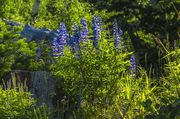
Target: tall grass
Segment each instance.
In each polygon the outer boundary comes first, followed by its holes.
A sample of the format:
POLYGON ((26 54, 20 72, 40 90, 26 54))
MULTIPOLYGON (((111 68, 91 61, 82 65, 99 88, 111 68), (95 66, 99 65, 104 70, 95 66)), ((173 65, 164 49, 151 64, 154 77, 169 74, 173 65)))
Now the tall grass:
POLYGON ((49 113, 51 112, 46 105, 44 105, 37 107, 36 104, 37 101, 33 98, 32 99, 32 95, 29 91, 28 93, 28 87, 26 83, 27 81, 25 78, 24 82, 20 80, 20 76, 18 76, 16 77, 14 72, 12 72, 11 75, 11 79, 8 81, 2 80, 3 83, 2 84, 0 88, 0 118, 3 119, 50 119, 52 115, 49 113))
MULTIPOLYGON (((136 119, 171 118, 179 118, 179 114, 180 112, 178 107, 180 104, 179 100, 180 83, 179 84, 180 78, 180 61, 180 50, 178 49, 172 52, 165 49, 168 54, 164 58, 167 62, 163 70, 166 74, 159 77, 152 73, 155 71, 152 67, 148 72, 137 64, 137 70, 135 71, 136 75, 132 75, 130 67, 131 63, 129 59, 132 53, 126 49, 125 44, 124 46, 120 45, 118 48, 114 46, 115 42, 111 37, 106 38, 101 36, 98 42, 98 48, 94 47, 92 41, 80 43, 78 51, 76 53, 72 52, 69 46, 65 47, 64 54, 60 56, 55 58, 56 62, 51 66, 51 71, 57 78, 62 79, 60 86, 67 95, 71 97, 70 99, 66 99, 67 103, 63 103, 63 106, 67 107, 65 112, 58 117, 63 117, 63 114, 69 114, 66 118, 87 119, 131 119, 138 118, 136 119), (71 104, 71 107, 67 106, 71 104)), ((120 39, 123 37, 119 36, 117 38, 124 44, 130 42, 120 39)), ((162 46, 164 49, 165 47, 163 44, 162 46)))

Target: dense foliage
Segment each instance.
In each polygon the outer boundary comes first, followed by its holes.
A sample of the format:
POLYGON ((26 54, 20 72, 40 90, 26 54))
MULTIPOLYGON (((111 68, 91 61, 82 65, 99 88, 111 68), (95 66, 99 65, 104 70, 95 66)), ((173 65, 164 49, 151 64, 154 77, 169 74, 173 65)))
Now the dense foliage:
POLYGON ((34 103, 34 100, 30 98, 30 94, 25 92, 18 92, 15 90, 11 90, 9 89, 5 91, 0 88, 0 96, 1 94, 0 103, 0 117, 3 119, 9 119, 7 118, 14 119, 23 119, 28 118, 29 114, 27 114, 34 111, 30 112, 32 111, 30 111, 31 107, 34 103))
POLYGON ((22 28, 19 26, 11 27, 13 26, 7 25, 1 18, 0 21, 0 43, 1 41, 0 48, 0 66, 1 73, 0 71, 0 76, 2 79, 3 74, 6 73, 12 69, 26 69, 33 70, 33 67, 36 60, 37 55, 36 52, 36 46, 35 42, 26 43, 26 39, 21 39, 19 33, 22 28))
MULTIPOLYGON (((153 72, 148 72, 148 73, 141 68, 136 69, 136 59, 133 54, 130 59, 130 54, 127 47, 129 42, 123 39, 123 35, 122 31, 115 22, 114 28, 114 38, 106 39, 106 34, 100 31, 99 34, 94 33, 93 39, 82 40, 80 36, 78 42, 75 42, 75 46, 69 46, 68 43, 66 48, 63 43, 63 49, 56 59, 56 61, 51 67, 52 73, 63 80, 60 84, 62 88, 71 99, 67 98, 63 99, 62 105, 67 106, 66 110, 69 115, 71 115, 67 117, 76 118, 114 118, 155 118, 153 117, 162 118, 176 118, 179 112, 178 108, 179 104, 179 78, 177 74, 179 70, 179 66, 176 67, 178 59, 178 56, 172 56, 175 61, 171 60, 170 55, 174 54, 175 51, 163 58, 169 61, 166 67, 166 73, 169 74, 165 78, 155 79, 155 76, 150 74, 153 72), (171 105, 175 105, 173 109, 168 109, 171 105), (69 103, 75 107, 68 107, 69 103), (74 110, 76 115, 73 114, 74 110), (96 44, 93 42, 96 41, 96 44)), ((60 42, 64 41, 66 39, 60 39, 60 42)), ((74 36, 73 38, 75 39, 78 37, 74 36)), ((82 27, 79 32, 81 31, 82 27)))
MULTIPOLYGON (((57 83, 58 87, 57 92, 64 92, 62 97, 58 98, 54 112, 52 115, 57 118, 61 118, 108 119, 115 118, 132 119, 173 118, 178 119, 180 114, 180 32, 180 15, 180 0, 100 0, 96 1, 92 0, 40 0, 40 7, 38 13, 32 16, 32 9, 36 0, 0 0, 0 79, 12 70, 28 70, 30 71, 43 70, 50 72, 58 81, 57 83), (30 42, 20 34, 23 28, 30 24, 32 29, 41 28, 51 35, 55 35, 55 37, 41 37, 33 36, 30 42)), ((4 90, 0 88, 0 118, 7 119, 5 118, 16 119, 27 118, 46 119, 51 118, 45 106, 36 108, 34 99, 30 98, 30 94, 12 89, 4 90)), ((31 36, 31 33, 26 33, 31 36)))
POLYGON ((172 50, 177 44, 179 47, 179 40, 180 38, 179 33, 180 15, 179 17, 180 5, 180 1, 178 0, 133 0, 135 1, 129 0, 108 0, 100 1, 88 0, 90 4, 91 2, 97 9, 102 10, 106 9, 107 13, 112 13, 116 12, 117 14, 107 18, 111 22, 114 18, 118 18, 118 23, 121 24, 123 31, 127 31, 130 38, 132 42, 134 48, 137 53, 141 66, 146 67, 146 69, 153 67, 156 71, 153 73, 157 72, 158 74, 155 75, 159 75, 164 71, 158 67, 163 67, 163 65, 165 61, 161 59, 161 63, 159 63, 159 57, 163 57, 166 53, 165 54, 164 48, 162 48, 159 42, 159 40, 165 44, 165 45, 168 50, 172 50))

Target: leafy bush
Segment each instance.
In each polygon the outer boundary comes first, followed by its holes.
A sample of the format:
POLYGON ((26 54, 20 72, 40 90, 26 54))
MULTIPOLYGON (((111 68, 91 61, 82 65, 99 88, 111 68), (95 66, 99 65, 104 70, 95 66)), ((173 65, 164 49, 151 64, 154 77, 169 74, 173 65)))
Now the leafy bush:
MULTIPOLYGON (((96 109, 101 110, 105 109, 106 107, 106 99, 108 99, 110 104, 114 103, 114 95, 115 97, 117 93, 119 89, 119 88, 118 84, 122 77, 124 72, 126 72, 129 62, 124 59, 127 58, 128 54, 121 54, 112 49, 110 50, 106 50, 102 49, 101 48, 100 53, 93 48, 89 48, 87 49, 81 50, 80 57, 81 58, 76 58, 76 55, 71 53, 67 50, 65 53, 66 55, 58 59, 56 64, 53 65, 53 71, 55 75, 59 77, 64 79, 62 84, 64 91, 68 93, 73 99, 76 103, 76 106, 83 104, 86 109, 90 108, 91 109, 86 111, 92 111, 92 114, 96 112, 98 110, 91 110, 92 106, 96 107, 96 109), (78 97, 83 99, 81 100, 77 100, 76 96, 80 96, 78 97)), ((85 111, 84 114, 86 115, 85 113, 90 113, 85 111)))
MULTIPOLYGON (((73 101, 73 106, 74 104, 73 110, 68 111, 78 111, 81 113, 77 113, 76 118, 83 116, 85 118, 96 116, 99 118, 102 116, 108 105, 111 105, 115 103, 115 99, 118 93, 119 89, 119 83, 124 76, 125 73, 130 71, 129 70, 130 63, 129 58, 131 53, 125 52, 125 48, 123 48, 121 38, 122 33, 120 34, 116 34, 117 32, 119 33, 119 28, 115 29, 118 30, 114 35, 116 38, 116 40, 111 39, 106 39, 102 36, 106 34, 103 32, 95 32, 95 30, 99 29, 99 22, 94 27, 94 35, 93 40, 88 39, 86 32, 88 30, 83 31, 83 27, 81 28, 79 38, 74 46, 69 46, 65 48, 63 55, 56 57, 55 63, 51 65, 51 70, 53 74, 60 78, 63 78, 62 86, 64 91, 69 95, 73 101), (77 108, 78 110, 74 109, 77 108), (108 100, 108 104, 107 103, 108 100)), ((59 39, 60 43, 64 41, 63 37, 59 39)), ((75 34, 75 38, 77 38, 75 34)), ((60 30, 61 32, 61 27, 60 30)))
POLYGON ((26 40, 21 38, 19 33, 22 28, 21 26, 17 26, 11 27, 13 26, 7 25, 1 18, 0 21, 0 72, 0 77, 2 77, 4 73, 5 73, 11 70, 12 69, 21 69, 28 70, 26 69, 33 70, 38 68, 34 68, 33 65, 36 64, 36 67, 40 65, 37 61, 37 56, 36 49, 37 47, 35 42, 26 42, 26 40))
MULTIPOLYGON (((68 94, 73 98, 75 108, 73 108, 74 114, 72 112, 70 113, 73 118, 78 118, 82 117, 87 119, 94 118, 173 118, 177 118, 179 113, 178 109, 179 103, 179 84, 173 74, 173 78, 171 75, 166 78, 161 78, 161 81, 152 78, 147 74, 145 70, 139 69, 139 75, 136 79, 128 74, 129 61, 125 60, 129 54, 124 54, 118 53, 112 50, 104 50, 96 51, 93 47, 88 47, 81 50, 80 57, 76 59, 77 55, 73 54, 67 49, 65 51, 65 55, 57 59, 57 63, 52 66, 54 74, 60 78, 63 78, 61 87, 63 87, 64 91, 68 94)), ((66 111, 71 111, 67 107, 66 111)), ((111 48, 104 44, 105 47, 111 48)), ((174 72, 175 75, 179 72, 174 72)), ((67 102, 70 100, 66 100, 67 102)))
POLYGON ((82 17, 84 17, 86 18, 88 22, 90 22, 92 18, 92 14, 90 12, 90 4, 86 3, 82 3, 77 0, 62 1, 56 0, 46 0, 42 1, 39 13, 39 15, 36 21, 35 26, 42 27, 50 28, 51 29, 55 29, 59 27, 59 21, 64 22, 68 27, 68 29, 71 29, 71 27, 75 22, 79 23, 79 22, 82 17))
POLYGON ((1 87, 0 89, 0 96, 1 94, 0 101, 0 118, 3 119, 50 119, 51 115, 52 116, 46 105, 38 106, 37 108, 36 104, 35 106, 36 102, 32 97, 31 99, 31 94, 29 92, 25 92, 21 91, 20 92, 14 89, 1 90, 3 89, 1 87))
POLYGON ((26 20, 26 22, 30 21, 31 13, 34 0, 17 0, 13 1, 5 0, 0 0, 1 5, 0 6, 0 17, 3 18, 10 20, 17 21, 15 22, 20 22, 24 23, 26 20))
POLYGON ((15 90, 14 89, 10 90, 11 89, 6 90, 2 90, 2 88, 0 88, 0 118, 3 119, 24 119, 28 117, 28 112, 31 108, 34 103, 35 103, 34 99, 30 98, 30 93, 24 92, 18 92, 15 90))
MULTIPOLYGON (((88 41, 88 40, 81 42, 81 36, 78 44, 76 44, 72 49, 72 46, 66 46, 62 52, 56 59, 54 64, 52 64, 51 69, 53 74, 62 80, 60 85, 63 89, 68 95, 72 99, 63 99, 62 103, 63 107, 67 105, 65 109, 72 118, 117 118, 160 118, 167 117, 165 118, 177 117, 178 115, 177 109, 169 109, 167 112, 167 107, 171 107, 179 98, 179 79, 176 80, 179 69, 177 69, 179 61, 178 55, 173 62, 169 62, 168 66, 170 70, 168 77, 163 77, 159 80, 152 76, 152 68, 148 73, 144 70, 139 67, 136 75, 136 65, 134 61, 135 60, 134 56, 130 61, 130 52, 128 52, 125 45, 127 41, 122 41, 122 31, 114 25, 114 41, 110 37, 106 40, 106 35, 103 33, 98 34, 95 32, 93 39, 88 41), (73 108, 68 107, 69 103, 73 103, 73 108), (134 72, 133 76, 131 70, 135 70, 134 72), (167 81, 170 79, 174 80, 176 81, 167 81), (99 37, 95 36, 99 35, 99 37)), ((59 42, 61 42, 65 40, 63 36, 59 42)), ((97 28, 93 29, 96 30, 97 28)))

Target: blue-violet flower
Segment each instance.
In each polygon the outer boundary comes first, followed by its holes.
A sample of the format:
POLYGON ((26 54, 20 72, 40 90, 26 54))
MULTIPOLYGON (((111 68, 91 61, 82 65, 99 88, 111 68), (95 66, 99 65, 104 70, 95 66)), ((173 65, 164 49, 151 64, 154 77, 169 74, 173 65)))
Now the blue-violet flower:
POLYGON ((94 16, 93 19, 92 24, 94 25, 92 26, 94 38, 93 39, 93 46, 96 48, 98 48, 98 40, 100 36, 101 26, 102 28, 102 23, 100 17, 96 16, 94 16))
POLYGON ((88 37, 89 31, 87 25, 85 17, 84 19, 83 17, 81 21, 82 27, 80 33, 80 37, 79 42, 88 41, 88 37))
POLYGON ((136 59, 134 55, 133 53, 130 59, 130 73, 135 79, 136 75, 136 59))
POLYGON ((123 30, 122 32, 121 28, 118 27, 117 20, 114 20, 113 25, 113 29, 114 43, 115 47, 118 48, 118 47, 123 45, 122 37, 123 33, 123 30))

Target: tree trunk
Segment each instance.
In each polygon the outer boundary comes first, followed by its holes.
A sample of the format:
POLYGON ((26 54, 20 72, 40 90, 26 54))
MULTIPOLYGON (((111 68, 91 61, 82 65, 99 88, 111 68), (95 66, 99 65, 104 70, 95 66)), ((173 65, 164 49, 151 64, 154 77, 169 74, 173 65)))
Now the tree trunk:
POLYGON ((31 16, 30 24, 33 25, 35 22, 35 18, 37 17, 39 9, 40 8, 41 0, 34 0, 34 3, 31 16))

